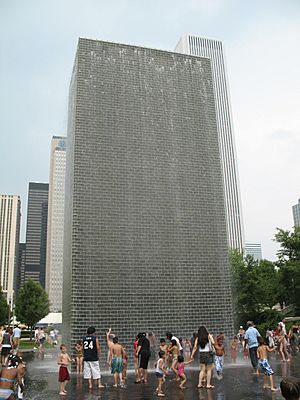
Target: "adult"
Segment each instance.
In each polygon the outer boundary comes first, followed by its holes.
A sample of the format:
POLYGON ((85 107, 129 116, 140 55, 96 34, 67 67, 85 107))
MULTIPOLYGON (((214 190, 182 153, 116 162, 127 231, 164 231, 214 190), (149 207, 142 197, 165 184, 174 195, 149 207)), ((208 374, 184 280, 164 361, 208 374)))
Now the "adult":
POLYGON ((173 340, 175 340, 176 341, 179 348, 180 354, 181 355, 183 355, 183 348, 180 342, 179 338, 178 338, 175 336, 170 332, 166 332, 166 338, 171 342, 173 340))
POLYGON ((289 352, 288 354, 287 345, 287 337, 286 332, 285 325, 283 326, 280 322, 278 325, 278 339, 279 351, 281 358, 283 362, 288 361, 290 361, 289 352))
POLYGON ((254 326, 254 325, 253 321, 248 321, 247 324, 248 329, 246 330, 244 344, 244 350, 248 344, 251 363, 254 370, 254 374, 259 375, 258 368, 258 359, 257 355, 258 341, 258 337, 260 337, 261 336, 257 329, 254 326))
POLYGON ((203 382, 206 374, 206 389, 212 389, 215 387, 211 383, 212 372, 214 365, 214 340, 211 334, 210 335, 205 326, 200 326, 199 328, 197 338, 196 336, 194 347, 191 355, 191 359, 194 359, 194 355, 199 348, 200 366, 199 379, 198 388, 203 388, 203 382))
POLYGON ((156 339, 156 338, 153 332, 149 332, 148 335, 148 339, 150 343, 150 358, 155 358, 156 339))
POLYGON ((2 340, 1 359, 2 366, 4 366, 4 368, 7 364, 8 357, 12 349, 13 344, 12 342, 11 331, 9 327, 7 327, 3 335, 2 340))
POLYGON ((299 327, 298 323, 293 322, 292 326, 289 331, 288 335, 289 337, 292 350, 300 351, 299 350, 299 327))
POLYGON ((21 330, 18 325, 16 325, 13 331, 13 343, 14 349, 18 349, 19 347, 21 335, 21 330))
POLYGON ((101 375, 99 363, 100 357, 100 344, 97 336, 96 335, 96 331, 95 327, 89 327, 87 330, 87 335, 83 339, 84 364, 84 369, 83 371, 84 379, 88 379, 89 387, 91 390, 93 386, 93 379, 99 388, 105 388, 101 383, 101 375))
POLYGON ((147 337, 146 338, 146 333, 139 333, 138 336, 139 340, 138 341, 137 351, 136 351, 139 358, 139 370, 138 379, 134 382, 138 383, 142 382, 147 383, 148 372, 147 370, 150 357, 151 353, 150 352, 150 343, 147 337))
POLYGON ((24 368, 19 368, 19 365, 22 365, 22 359, 17 356, 10 356, 8 362, 8 368, 3 368, 1 372, 0 381, 0 399, 15 400, 16 398, 14 394, 13 388, 16 382, 19 386, 22 393, 24 388, 23 384, 24 368))

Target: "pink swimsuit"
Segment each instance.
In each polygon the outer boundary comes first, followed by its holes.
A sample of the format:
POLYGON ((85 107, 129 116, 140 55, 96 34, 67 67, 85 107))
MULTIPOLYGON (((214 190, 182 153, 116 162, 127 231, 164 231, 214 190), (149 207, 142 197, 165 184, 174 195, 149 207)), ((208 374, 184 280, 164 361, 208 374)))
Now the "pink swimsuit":
POLYGON ((180 363, 179 365, 178 363, 178 369, 177 367, 178 375, 181 376, 182 376, 184 372, 184 363, 180 363))

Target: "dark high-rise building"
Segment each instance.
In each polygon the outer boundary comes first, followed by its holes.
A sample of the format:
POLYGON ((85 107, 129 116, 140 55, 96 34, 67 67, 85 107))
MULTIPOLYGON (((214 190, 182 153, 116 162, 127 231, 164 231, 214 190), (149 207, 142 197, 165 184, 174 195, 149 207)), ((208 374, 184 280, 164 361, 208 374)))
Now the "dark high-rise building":
POLYGON ((123 343, 129 343, 138 331, 148 330, 163 336, 167 329, 183 337, 189 337, 202 323, 212 331, 233 332, 233 321, 223 189, 211 67, 210 59, 163 51, 80 38, 70 88, 65 211, 63 319, 64 323, 64 339, 73 341, 80 337, 89 325, 94 325, 100 334, 111 325, 123 343))
POLYGON ((17 276, 16 277, 16 291, 18 292, 22 285, 25 279, 25 267, 26 247, 26 243, 19 243, 18 256, 17 276))
POLYGON ((39 183, 29 182, 27 217, 26 236, 26 251, 25 262, 24 281, 28 280, 30 278, 40 283, 45 288, 46 249, 47 237, 47 225, 48 203, 48 183, 39 183))

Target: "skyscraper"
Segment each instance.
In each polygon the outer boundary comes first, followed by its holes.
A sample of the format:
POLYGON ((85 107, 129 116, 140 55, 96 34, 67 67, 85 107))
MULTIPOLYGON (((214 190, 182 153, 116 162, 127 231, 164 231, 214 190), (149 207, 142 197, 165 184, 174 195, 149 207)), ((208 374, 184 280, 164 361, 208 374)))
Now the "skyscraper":
POLYGON ((28 199, 26 232, 26 245, 25 268, 24 281, 28 280, 30 278, 38 282, 45 288, 46 249, 47 235, 48 194, 48 183, 41 183, 29 182, 28 199))
POLYGON ((62 291, 63 269, 63 246, 64 224, 64 208, 65 186, 66 149, 66 138, 59 136, 53 136, 51 143, 50 166, 49 188, 48 209, 47 240, 46 276, 46 291, 49 293, 50 307, 51 312, 58 312, 62 310, 62 291))
POLYGON ((255 259, 254 260, 260 261, 262 258, 262 251, 261 244, 259 243, 253 243, 247 242, 245 245, 245 250, 246 254, 251 256, 255 259))
POLYGON ((293 216, 294 222, 294 226, 296 227, 300 227, 300 199, 299 199, 297 204, 292 207, 293 216))
POLYGON ((211 330, 233 332, 232 306, 221 167, 210 61, 204 58, 145 48, 80 38, 70 87, 65 212, 63 316, 64 324, 64 340, 73 342, 80 337, 89 325, 93 324, 100 333, 112 324, 123 343, 129 345, 136 332, 153 330, 158 335, 165 335, 166 328, 186 338, 203 323, 211 330))
POLYGON ((0 284, 8 302, 12 303, 14 299, 14 295, 16 288, 16 280, 18 257, 18 250, 20 230, 20 223, 21 211, 20 213, 21 204, 20 197, 16 195, 0 195, 0 284))
POLYGON ((181 53, 210 58, 211 62, 215 100, 217 122, 220 150, 224 189, 225 207, 227 222, 228 245, 232 248, 242 250, 244 246, 244 237, 241 204, 239 187, 237 163, 232 119, 226 68, 222 43, 221 41, 207 39, 192 35, 183 35, 174 50, 181 53))
POLYGON ((26 250, 26 243, 19 243, 18 263, 17 273, 16 284, 16 293, 19 290, 24 282, 25 278, 25 270, 26 250))

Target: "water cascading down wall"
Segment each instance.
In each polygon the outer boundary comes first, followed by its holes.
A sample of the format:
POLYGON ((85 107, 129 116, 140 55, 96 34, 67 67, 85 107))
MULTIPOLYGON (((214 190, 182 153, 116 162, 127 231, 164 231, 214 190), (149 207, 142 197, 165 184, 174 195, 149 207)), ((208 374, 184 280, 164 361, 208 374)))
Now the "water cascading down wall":
POLYGON ((132 46, 80 38, 70 86, 66 186, 66 211, 64 253, 64 283, 63 306, 64 339, 71 344, 84 334, 88 326, 95 325, 102 342, 106 328, 111 326, 124 344, 129 344, 138 331, 153 331, 158 337, 169 330, 182 337, 188 337, 203 323, 211 331, 233 332, 232 304, 223 192, 211 68, 209 59, 132 46))

